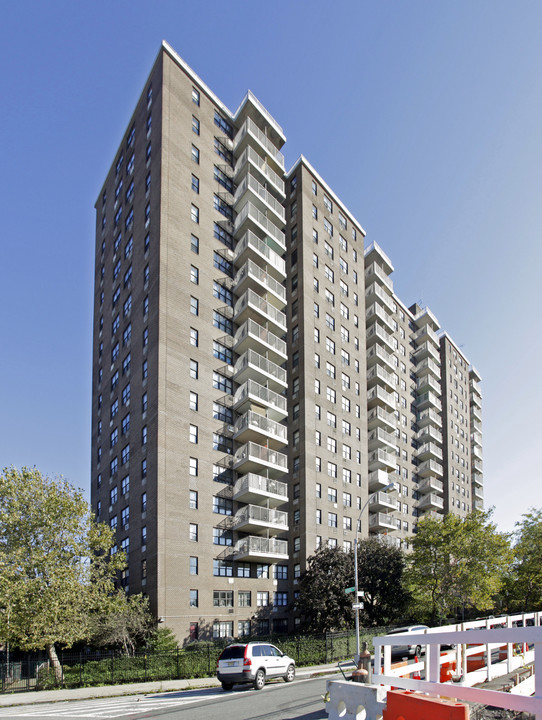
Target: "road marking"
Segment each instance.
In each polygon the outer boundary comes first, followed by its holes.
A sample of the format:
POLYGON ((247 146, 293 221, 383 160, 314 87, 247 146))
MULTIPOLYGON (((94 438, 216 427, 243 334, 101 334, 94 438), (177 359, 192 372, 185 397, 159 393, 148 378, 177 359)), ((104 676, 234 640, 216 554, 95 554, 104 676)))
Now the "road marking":
POLYGON ((137 696, 126 698, 104 699, 98 699, 76 702, 72 701, 31 707, 16 707, 0 709, 0 717, 10 717, 57 718, 62 717, 85 718, 99 718, 104 720, 152 711, 168 709, 215 698, 218 692, 209 692, 202 694, 200 690, 197 695, 188 693, 182 696, 175 693, 176 697, 157 696, 158 693, 151 696, 137 696))

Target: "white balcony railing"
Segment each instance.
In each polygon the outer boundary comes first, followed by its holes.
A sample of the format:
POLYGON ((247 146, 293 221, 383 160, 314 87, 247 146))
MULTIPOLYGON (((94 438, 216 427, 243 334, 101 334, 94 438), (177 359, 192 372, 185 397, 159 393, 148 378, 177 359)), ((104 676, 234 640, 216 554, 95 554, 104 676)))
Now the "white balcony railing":
POLYGON ((263 269, 251 260, 247 260, 247 262, 240 268, 236 274, 234 282, 237 286, 248 277, 252 277, 261 285, 273 293, 283 301, 284 306, 286 303, 286 288, 263 269))
POLYGON ((248 411, 236 420, 234 427, 234 433, 237 434, 249 428, 254 428, 261 431, 262 433, 270 436, 286 444, 287 442, 287 427, 260 414, 253 411, 248 411))
POLYGON ((249 248, 258 255, 261 259, 275 270, 282 276, 286 276, 286 264, 283 258, 268 245, 266 241, 260 238, 252 230, 247 230, 237 242, 235 249, 234 262, 238 260, 249 248))
POLYGON ((249 133, 254 136, 269 155, 284 169, 285 160, 283 155, 272 142, 251 118, 247 118, 237 133, 233 142, 234 152, 247 133, 249 133))
POLYGON ((252 203, 249 200, 242 208, 235 219, 234 226, 234 232, 237 232, 247 218, 252 219, 262 229, 264 233, 268 234, 280 244, 285 246, 285 234, 263 213, 252 203))
POLYGON ((285 397, 275 392, 251 379, 249 379, 236 390, 234 397, 234 405, 238 405, 247 399, 253 399, 257 402, 259 400, 266 405, 273 406, 282 413, 287 414, 287 401, 285 397))
POLYGON ((253 350, 249 349, 239 357, 234 366, 234 376, 238 375, 244 370, 251 366, 255 368, 264 374, 273 377, 280 383, 286 385, 287 383, 287 374, 286 370, 253 350))
POLYGON ((243 168, 244 165, 248 162, 252 163, 260 172, 264 176, 273 184, 283 196, 285 192, 285 183, 279 176, 254 149, 249 146, 243 152, 240 156, 235 165, 234 173, 236 177, 243 168))

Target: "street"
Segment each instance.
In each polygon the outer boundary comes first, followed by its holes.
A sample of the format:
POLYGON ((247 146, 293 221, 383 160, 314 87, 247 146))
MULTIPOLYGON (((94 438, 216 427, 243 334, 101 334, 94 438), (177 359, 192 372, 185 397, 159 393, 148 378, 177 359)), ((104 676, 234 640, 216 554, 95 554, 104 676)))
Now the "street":
POLYGON ((46 720, 72 720, 86 718, 105 720, 109 718, 150 719, 163 717, 169 720, 221 720, 232 718, 236 720, 320 720, 328 717, 321 697, 325 694, 327 680, 338 676, 329 676, 318 678, 297 680, 289 684, 279 681, 270 683, 258 692, 250 686, 237 685, 232 692, 225 692, 220 688, 212 688, 160 694, 132 696, 80 701, 62 702, 0 709, 0 718, 42 718, 46 720))

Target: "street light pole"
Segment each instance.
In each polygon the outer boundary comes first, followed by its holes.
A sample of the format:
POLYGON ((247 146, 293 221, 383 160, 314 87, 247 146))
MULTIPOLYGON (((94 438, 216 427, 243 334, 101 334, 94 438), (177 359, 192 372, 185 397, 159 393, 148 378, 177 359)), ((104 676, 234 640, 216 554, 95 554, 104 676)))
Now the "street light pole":
POLYGON ((356 655, 355 659, 356 665, 359 661, 360 653, 359 611, 359 588, 358 565, 358 538, 360 527, 360 523, 361 517, 365 509, 370 502, 372 498, 380 492, 392 492, 395 488, 395 483, 391 482, 379 491, 370 494, 361 509, 356 522, 356 530, 354 544, 355 584, 355 602, 356 606, 355 613, 356 645, 356 655))

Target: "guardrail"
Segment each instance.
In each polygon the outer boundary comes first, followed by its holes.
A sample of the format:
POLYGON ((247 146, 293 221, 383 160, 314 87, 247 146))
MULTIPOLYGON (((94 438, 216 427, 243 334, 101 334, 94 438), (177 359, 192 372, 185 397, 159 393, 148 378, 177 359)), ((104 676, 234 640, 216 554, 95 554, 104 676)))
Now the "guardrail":
POLYGON ((403 634, 374 638, 375 653, 373 679, 374 684, 419 691, 433 695, 456 698, 460 700, 494 706, 515 711, 532 713, 542 720, 542 612, 534 612, 470 622, 438 628, 431 628, 422 633, 403 634), (534 668, 533 676, 515 686, 511 692, 486 689, 474 686, 505 675, 530 665, 534 668), (411 645, 425 647, 425 660, 392 668, 392 649, 393 645, 411 645), (441 647, 452 648, 441 653, 441 647), (444 682, 444 675, 449 679, 444 682))

